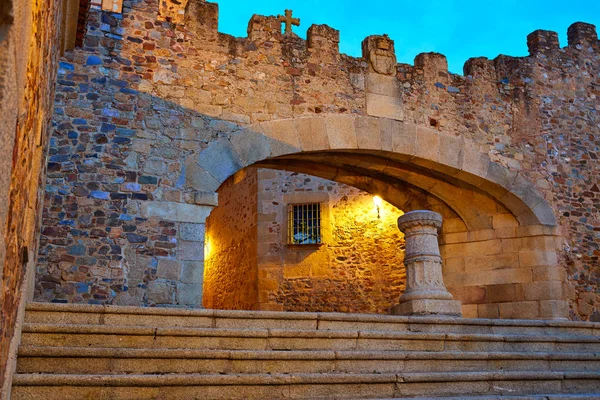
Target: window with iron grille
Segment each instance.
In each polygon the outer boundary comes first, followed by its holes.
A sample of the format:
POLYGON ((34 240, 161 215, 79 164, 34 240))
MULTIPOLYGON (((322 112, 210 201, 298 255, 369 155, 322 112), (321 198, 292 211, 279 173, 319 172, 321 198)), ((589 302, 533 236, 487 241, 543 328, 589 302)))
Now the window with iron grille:
POLYGON ((304 204, 290 204, 288 207, 288 244, 300 245, 311 244, 321 244, 322 240, 321 233, 321 203, 306 203, 304 204))

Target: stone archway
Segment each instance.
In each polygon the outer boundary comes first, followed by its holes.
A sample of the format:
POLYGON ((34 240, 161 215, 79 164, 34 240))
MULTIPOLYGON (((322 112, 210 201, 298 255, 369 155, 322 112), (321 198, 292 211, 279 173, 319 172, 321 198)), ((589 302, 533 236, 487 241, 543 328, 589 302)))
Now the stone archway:
POLYGON ((386 181, 401 181, 441 200, 459 216, 459 223, 445 224, 441 237, 444 277, 451 292, 462 301, 464 316, 500 318, 565 318, 568 312, 562 272, 557 262, 558 237, 554 212, 543 197, 523 175, 494 162, 476 146, 465 139, 444 134, 432 129, 383 118, 328 115, 266 122, 240 129, 229 138, 222 138, 212 143, 193 160, 188 160, 186 167, 186 185, 198 191, 201 196, 211 195, 227 178, 246 166, 255 165, 305 172, 372 191, 375 186, 384 199, 395 205, 399 202, 398 192, 385 191, 386 181))
POLYGON ((319 164, 324 160, 318 158, 336 152, 343 154, 352 164, 368 171, 372 171, 408 182, 437 196, 448 203, 461 197, 461 190, 467 188, 486 195, 503 206, 512 213, 522 226, 535 225, 556 226, 556 218, 551 208, 533 184, 520 174, 491 161, 488 155, 480 151, 478 147, 462 138, 443 134, 435 130, 385 118, 341 116, 336 115, 272 121, 249 126, 237 132, 230 139, 224 138, 212 143, 199 154, 197 161, 190 163, 187 170, 190 186, 202 191, 215 191, 227 178, 246 166, 267 160, 272 164, 287 160, 304 159, 313 151, 319 164), (365 160, 357 160, 356 155, 361 155, 365 160), (378 159, 373 167, 373 159, 378 159))

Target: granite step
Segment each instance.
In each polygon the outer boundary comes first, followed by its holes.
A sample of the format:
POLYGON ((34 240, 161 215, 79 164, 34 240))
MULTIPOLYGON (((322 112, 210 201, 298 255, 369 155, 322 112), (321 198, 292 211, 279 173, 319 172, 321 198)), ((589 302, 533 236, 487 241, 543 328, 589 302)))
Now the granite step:
POLYGON ((22 346, 113 347, 140 348, 190 348, 246 350, 377 350, 400 351, 486 351, 501 352, 506 351, 529 352, 600 352, 600 336, 563 335, 559 334, 533 335, 438 333, 353 330, 246 329, 186 328, 104 325, 74 325, 27 323, 23 325, 22 346))
POLYGON ((127 325, 142 326, 216 328, 223 329, 242 328, 320 330, 363 330, 409 332, 475 333, 488 334, 569 334, 591 336, 600 336, 600 323, 565 321, 511 320, 452 318, 442 317, 417 317, 359 314, 294 312, 248 311, 162 308, 147 308, 101 305, 39 303, 31 303, 27 305, 26 322, 37 323, 96 325, 127 325))
POLYGON ((57 347, 22 346, 20 350, 17 372, 22 373, 87 374, 164 374, 168 373, 219 374, 241 373, 248 374, 275 373, 365 373, 507 371, 529 370, 546 371, 600 371, 600 353, 491 352, 353 351, 274 351, 175 349, 57 347))
MULTIPOLYGON (((489 395, 474 396, 446 397, 448 396, 440 397, 404 397, 403 400, 596 400, 600 399, 600 394, 589 393, 587 394, 548 394, 526 395, 497 395, 487 396, 489 395)), ((387 399, 378 399, 381 400, 392 400, 395 398, 389 398, 387 399)), ((359 399, 363 400, 367 399, 359 399)))
POLYGON ((523 395, 544 393, 561 394, 584 394, 597 393, 600 386, 600 371, 572 371, 566 372, 542 371, 501 371, 497 372, 457 372, 381 374, 253 374, 174 374, 152 375, 75 375, 53 374, 15 374, 12 400, 60 398, 64 400, 91 398, 96 400, 109 399, 175 399, 179 400, 194 399, 278 399, 393 398, 404 397, 480 395, 523 395))

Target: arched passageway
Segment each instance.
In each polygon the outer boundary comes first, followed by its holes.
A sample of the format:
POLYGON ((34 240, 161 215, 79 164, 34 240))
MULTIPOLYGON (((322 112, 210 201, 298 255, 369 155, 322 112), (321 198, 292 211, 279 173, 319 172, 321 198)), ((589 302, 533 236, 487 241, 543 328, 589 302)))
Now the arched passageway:
POLYGON ((450 291, 462 302, 465 316, 501 318, 550 318, 565 317, 567 310, 561 281, 556 279, 556 252, 558 244, 554 213, 542 196, 520 173, 510 170, 493 161, 476 146, 462 138, 446 135, 434 130, 382 118, 338 116, 326 116, 267 122, 243 129, 230 138, 213 142, 188 168, 187 175, 197 189, 212 192, 236 172, 250 165, 306 173, 350 185, 377 195, 404 211, 425 208, 437 208, 445 219, 440 240, 444 267, 444 279, 450 291))

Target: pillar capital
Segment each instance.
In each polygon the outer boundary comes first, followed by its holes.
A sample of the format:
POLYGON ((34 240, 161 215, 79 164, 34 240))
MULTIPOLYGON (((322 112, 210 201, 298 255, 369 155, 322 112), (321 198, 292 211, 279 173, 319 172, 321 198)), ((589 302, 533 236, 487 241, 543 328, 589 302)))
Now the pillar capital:
POLYGON ((442 227, 442 219, 441 215, 435 212, 426 210, 418 210, 414 211, 408 212, 398 218, 398 227, 404 234, 412 228, 420 226, 432 226, 438 229, 442 227))

